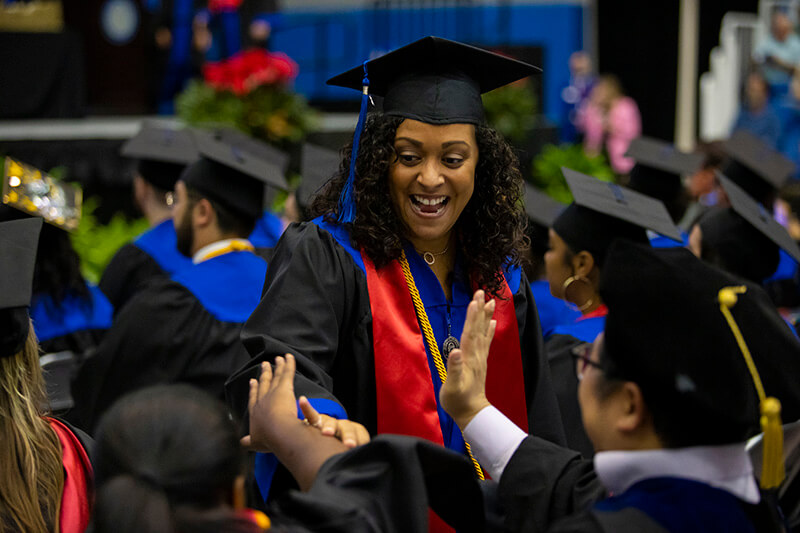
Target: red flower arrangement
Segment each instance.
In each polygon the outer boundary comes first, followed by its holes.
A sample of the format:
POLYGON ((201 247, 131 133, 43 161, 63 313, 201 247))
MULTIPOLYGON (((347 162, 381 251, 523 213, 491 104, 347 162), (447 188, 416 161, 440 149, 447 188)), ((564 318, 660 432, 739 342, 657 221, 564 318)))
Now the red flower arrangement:
POLYGON ((213 13, 226 12, 233 11, 237 10, 240 6, 243 0, 209 0, 208 5, 208 9, 213 13))
POLYGON ((225 90, 230 91, 239 96, 247 94, 257 87, 264 85, 286 85, 296 77, 298 69, 297 65, 291 58, 281 53, 271 53, 261 49, 250 49, 236 54, 224 60, 216 62, 207 62, 203 67, 203 74, 205 82, 217 90, 225 90))

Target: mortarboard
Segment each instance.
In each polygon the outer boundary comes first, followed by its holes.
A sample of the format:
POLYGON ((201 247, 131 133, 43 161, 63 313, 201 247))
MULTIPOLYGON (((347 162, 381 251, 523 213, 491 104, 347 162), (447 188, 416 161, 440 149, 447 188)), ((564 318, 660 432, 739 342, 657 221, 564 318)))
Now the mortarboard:
POLYGON ((615 184, 601 181, 593 177, 562 167, 562 171, 575 200, 559 215, 552 225, 554 231, 575 251, 586 250, 591 252, 598 262, 602 263, 605 252, 613 241, 620 238, 641 242, 647 242, 646 228, 677 241, 681 242, 680 232, 673 222, 662 202, 650 197, 615 184))
POLYGON ((361 109, 354 137, 349 177, 341 193, 338 217, 339 222, 352 222, 355 217, 355 207, 352 195, 360 136, 366 116, 369 94, 383 96, 383 111, 386 115, 408 118, 431 124, 451 124, 460 123, 479 124, 484 122, 484 112, 480 94, 539 72, 537 67, 469 45, 432 36, 428 36, 363 64, 328 80, 328 84, 362 91, 361 109))
POLYGON ((23 347, 28 334, 30 322, 27 308, 30 304, 35 261, 38 247, 38 240, 43 221, 41 217, 27 217, 23 219, 0 222, 0 294, 0 357, 9 357, 19 352, 23 347))
POLYGON ((703 247, 710 252, 704 252, 704 257, 713 263, 718 262, 720 266, 733 273, 759 284, 776 271, 780 259, 778 249, 782 248, 800 263, 800 248, 787 232, 763 206, 747 195, 745 191, 719 172, 718 177, 731 203, 731 207, 712 209, 702 215, 697 223, 701 228, 703 247))
POLYGON ((526 182, 524 200, 526 213, 529 219, 542 226, 549 228, 558 216, 567 206, 555 200, 540 190, 526 182))
POLYGON ((212 132, 194 131, 193 133, 197 147, 202 157, 197 161, 186 168, 180 179, 203 194, 237 212, 256 218, 261 216, 264 210, 263 201, 265 183, 284 189, 288 186, 283 173, 287 163, 288 156, 277 150, 273 155, 273 159, 266 159, 256 156, 237 145, 222 141, 212 132))
POLYGON ((303 147, 301 162, 302 179, 296 191, 296 199, 300 208, 306 210, 310 205, 313 197, 337 172, 341 159, 338 152, 312 144, 306 143, 303 147))
MULTIPOLYGON (((285 177, 289 162, 289 158, 287 154, 281 150, 267 143, 250 136, 239 130, 228 127, 219 127, 211 130, 215 138, 220 141, 236 147, 262 160, 269 161, 274 161, 277 165, 281 166, 280 175, 285 177)), ((285 179, 281 184, 267 183, 279 188, 284 189, 288 188, 285 179)))
MULTIPOLYGON (((800 389, 795 385, 800 369, 800 343, 774 307, 769 297, 761 288, 705 263, 682 248, 656 249, 619 241, 609 249, 600 282, 600 295, 609 308, 605 328, 605 351, 601 360, 609 378, 633 381, 640 385, 648 408, 671 420, 654 420, 656 428, 669 426, 678 432, 667 446, 701 446, 742 442, 758 430, 759 419, 766 423, 765 433, 780 432, 780 420, 773 417, 775 404, 765 394, 779 398, 786 420, 796 420, 800 415, 800 389)), ((762 475, 762 487, 770 485, 762 475)))
POLYGON ((728 158, 721 171, 760 203, 769 197, 771 192, 782 187, 795 169, 794 163, 783 155, 770 147, 757 137, 750 133, 742 130, 737 130, 723 144, 723 150, 728 158))
POLYGON ((174 185, 185 167, 200 157, 189 129, 176 129, 144 125, 139 133, 124 143, 120 151, 121 155, 138 160, 138 172, 144 179, 163 190, 170 191, 174 189, 174 185))
POLYGON ((650 137, 639 137, 630 143, 626 156, 634 159, 636 163, 630 173, 630 180, 628 185, 631 189, 660 200, 664 203, 673 219, 679 219, 685 210, 682 175, 693 173, 699 169, 704 161, 704 156, 697 153, 685 153, 678 150, 671 144, 650 137))
POLYGON ((64 230, 70 231, 77 228, 81 218, 82 191, 78 187, 62 182, 31 166, 6 156, 5 161, 2 188, 2 205, 7 205, 30 216, 39 216, 49 223, 64 230))

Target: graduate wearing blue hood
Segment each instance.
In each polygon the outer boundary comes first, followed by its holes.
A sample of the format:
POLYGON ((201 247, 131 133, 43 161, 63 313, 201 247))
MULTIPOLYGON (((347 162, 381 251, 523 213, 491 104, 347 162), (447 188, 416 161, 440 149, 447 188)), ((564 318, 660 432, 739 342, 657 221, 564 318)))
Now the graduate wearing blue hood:
POLYGON ((97 286, 87 283, 80 272, 80 260, 71 243, 69 232, 77 228, 80 219, 82 194, 80 190, 66 183, 62 183, 32 167, 7 156, 5 163, 0 210, 0 222, 37 216, 45 220, 39 239, 34 273, 30 312, 36 334, 45 353, 71 351, 79 358, 95 349, 111 324, 112 306, 97 286))
POLYGON ((133 179, 134 199, 151 227, 132 242, 121 247, 107 265, 99 282, 99 286, 118 312, 129 299, 153 278, 165 278, 191 265, 191 261, 177 250, 175 230, 172 219, 173 190, 176 182, 186 166, 197 160, 199 155, 190 131, 162 128, 145 125, 138 134, 122 145, 121 155, 137 160, 136 174, 133 179))
POLYGON ((267 268, 266 261, 254 253, 254 246, 247 239, 263 209, 264 182, 283 179, 279 168, 218 140, 210 133, 195 132, 195 141, 202 157, 185 170, 176 184, 173 214, 178 251, 191 258, 192 265, 173 275, 171 279, 155 280, 133 297, 117 316, 113 326, 96 354, 81 369, 73 386, 75 402, 74 422, 92 430, 102 412, 117 398, 128 391, 159 383, 185 382, 197 386, 218 397, 223 397, 223 385, 228 376, 249 358, 239 340, 241 326, 259 302, 267 268))
POLYGON ((592 453, 592 446, 582 426, 580 409, 576 400, 577 381, 573 361, 574 350, 594 341, 603 330, 608 310, 599 292, 599 279, 605 268, 605 255, 612 242, 619 239, 648 244, 647 229, 680 242, 680 233, 660 201, 620 186, 604 182, 563 167, 563 173, 575 199, 554 221, 549 233, 549 251, 545 254, 546 274, 552 295, 572 303, 581 314, 574 321, 556 326, 544 343, 567 439, 568 446, 590 457, 592 453))

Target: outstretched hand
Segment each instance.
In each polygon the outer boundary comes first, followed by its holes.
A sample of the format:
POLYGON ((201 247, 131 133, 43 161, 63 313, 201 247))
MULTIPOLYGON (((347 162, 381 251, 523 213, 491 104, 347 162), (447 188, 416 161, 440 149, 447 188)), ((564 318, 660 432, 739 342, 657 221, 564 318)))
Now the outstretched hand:
POLYGON ((294 390, 294 380, 296 363, 293 355, 287 353, 285 358, 280 356, 275 359, 275 367, 274 371, 269 363, 261 362, 261 374, 258 380, 252 378, 249 383, 250 387, 248 405, 250 434, 241 439, 242 445, 253 450, 264 451, 271 451, 275 443, 274 440, 288 424, 294 425, 298 424, 296 401, 294 390))
POLYGON ((467 314, 461 340, 461 348, 451 351, 447 363, 447 378, 440 391, 440 400, 443 408, 455 421, 462 430, 480 410, 490 405, 485 393, 487 365, 489 350, 496 328, 496 321, 491 318, 495 308, 495 300, 491 299, 486 303, 484 291, 478 290, 467 308, 467 314))
POLYGON ((269 363, 262 362, 260 379, 251 379, 248 405, 250 434, 241 439, 241 444, 251 450, 265 452, 273 451, 276 444, 275 438, 280 438, 290 424, 298 425, 297 404, 305 417, 304 423, 318 430, 322 435, 336 438, 349 448, 368 443, 371 437, 363 425, 349 420, 339 420, 317 412, 306 397, 302 396, 296 401, 294 389, 294 379, 296 364, 295 357, 287 353, 285 357, 276 357, 274 373, 269 363))

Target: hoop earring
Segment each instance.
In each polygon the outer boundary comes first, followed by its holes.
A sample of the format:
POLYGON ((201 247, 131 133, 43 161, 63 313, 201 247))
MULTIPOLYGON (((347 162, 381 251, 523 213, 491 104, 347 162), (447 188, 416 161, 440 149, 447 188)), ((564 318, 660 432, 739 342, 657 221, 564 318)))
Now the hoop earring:
MULTIPOLYGON (((566 279, 563 284, 563 289, 565 298, 569 302, 568 298, 566 298, 568 288, 575 282, 583 282, 587 284, 593 291, 593 288, 590 280, 584 276, 578 275, 576 276, 571 276, 566 279)), ((594 302, 594 299, 590 297, 586 302, 581 305, 574 304, 581 313, 592 306, 594 302)))

